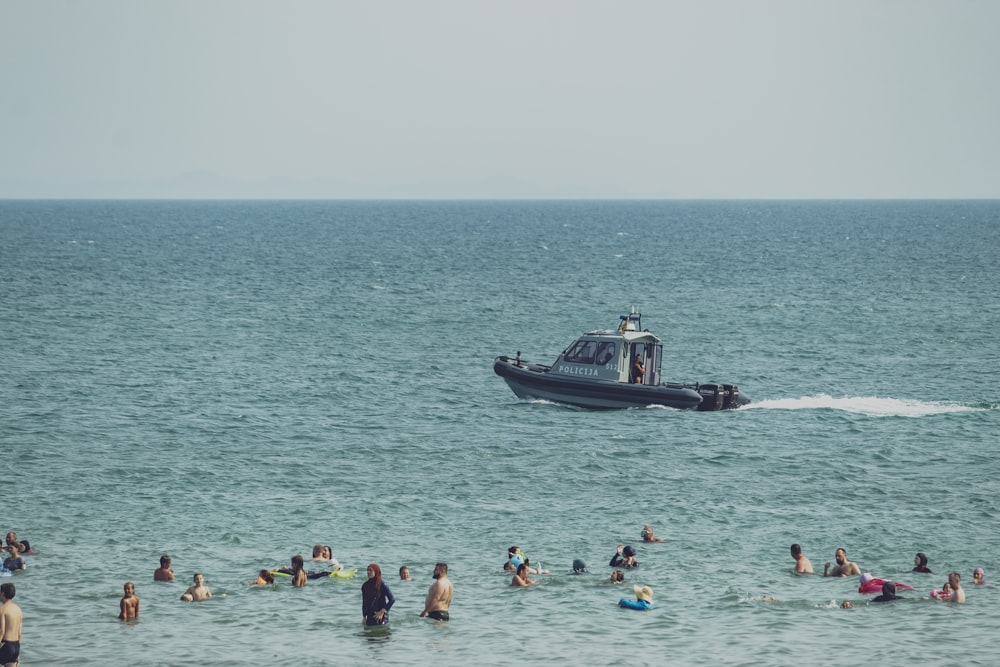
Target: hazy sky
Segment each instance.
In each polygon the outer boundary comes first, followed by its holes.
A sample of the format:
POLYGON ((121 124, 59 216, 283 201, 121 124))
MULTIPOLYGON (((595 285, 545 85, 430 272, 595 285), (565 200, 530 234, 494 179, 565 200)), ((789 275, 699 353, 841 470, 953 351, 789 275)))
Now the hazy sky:
POLYGON ((1000 0, 694 0, 608 1, 416 0, 347 2, 311 0, 0 0, 0 197, 456 197, 817 198, 1000 197, 1000 0))

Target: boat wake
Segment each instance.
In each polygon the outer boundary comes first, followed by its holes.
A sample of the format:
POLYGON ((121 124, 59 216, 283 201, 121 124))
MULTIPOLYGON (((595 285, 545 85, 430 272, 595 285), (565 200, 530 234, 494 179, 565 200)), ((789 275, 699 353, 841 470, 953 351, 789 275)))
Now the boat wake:
POLYGON ((809 397, 765 400, 749 404, 741 409, 778 409, 782 410, 831 409, 877 417, 890 416, 917 417, 940 414, 982 411, 984 407, 973 407, 952 402, 931 402, 915 400, 872 397, 854 397, 834 398, 824 393, 809 397))

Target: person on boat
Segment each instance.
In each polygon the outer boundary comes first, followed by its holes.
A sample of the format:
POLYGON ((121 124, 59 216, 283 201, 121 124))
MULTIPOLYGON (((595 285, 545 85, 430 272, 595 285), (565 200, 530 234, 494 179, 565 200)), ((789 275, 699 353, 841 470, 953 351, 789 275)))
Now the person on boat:
POLYGON ((610 567, 622 567, 628 569, 633 569, 638 567, 639 563, 636 558, 636 550, 630 545, 625 545, 619 544, 615 553, 609 563, 610 567))
POLYGON ((826 562, 824 566, 824 577, 843 577, 861 574, 860 569, 857 564, 848 560, 846 550, 842 548, 838 548, 835 553, 835 560, 837 565, 831 569, 831 562, 826 562))
POLYGON ((644 375, 644 368, 642 364, 641 355, 636 353, 631 367, 630 376, 630 383, 635 384, 642 384, 644 375))
POLYGON ((649 524, 645 524, 641 532, 641 537, 644 542, 662 542, 663 539, 655 536, 652 528, 649 524))
POLYGON ((389 624, 389 612, 395 601, 393 594, 382 578, 380 566, 372 562, 367 569, 368 578, 361 586, 362 599, 363 625, 368 626, 376 626, 389 624))
POLYGON ((915 555, 914 562, 914 567, 912 570, 913 573, 932 573, 932 570, 928 566, 928 557, 923 552, 919 552, 915 555))
POLYGON ((800 545, 796 543, 791 545, 790 550, 791 556, 796 562, 796 564, 793 571, 797 574, 813 574, 814 572, 811 562, 804 554, 800 545))
POLYGON ((896 584, 890 581, 886 581, 882 586, 880 595, 876 597, 871 601, 878 603, 886 602, 905 599, 903 597, 896 595, 896 584))
POLYGON ((633 588, 637 600, 621 599, 618 604, 620 607, 637 610, 648 610, 653 608, 652 599, 653 601, 653 592, 650 586, 641 586, 635 585, 633 588))
POLYGON ((513 577, 510 585, 513 587, 526 587, 540 583, 529 578, 530 573, 528 564, 522 564, 517 569, 516 573, 513 577))
POLYGON ((171 564, 171 558, 165 554, 160 557, 160 567, 154 570, 153 581, 173 581, 175 577, 171 564))

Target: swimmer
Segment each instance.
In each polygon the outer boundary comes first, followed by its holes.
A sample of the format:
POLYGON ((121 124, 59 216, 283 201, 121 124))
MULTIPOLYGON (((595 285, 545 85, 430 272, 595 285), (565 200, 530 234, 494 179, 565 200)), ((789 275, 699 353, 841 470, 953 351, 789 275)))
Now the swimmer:
POLYGON ((960 574, 957 572, 953 572, 949 574, 949 581, 952 591, 950 602, 958 604, 962 604, 965 603, 966 599, 965 593, 961 586, 960 579, 960 574))
POLYGON ((407 566, 404 565, 399 568, 399 574, 400 580, 410 580, 411 578, 410 572, 407 566))
POLYGON ((0 665, 15 665, 19 663, 19 658, 22 624, 22 612, 19 606, 13 602, 16 592, 14 584, 10 583, 0 584, 0 665))
POLYGON ((304 569, 304 560, 302 555, 296 555, 291 558, 291 565, 293 578, 292 583, 293 587, 303 587, 307 585, 307 575, 304 569))
POLYGON ((614 567, 623 567, 627 569, 637 568, 640 565, 635 556, 636 552, 634 548, 630 545, 617 544, 616 551, 608 565, 614 567))
POLYGON ((133 582, 126 582, 123 587, 124 594, 120 602, 120 611, 119 620, 125 621, 136 620, 139 618, 140 602, 139 598, 135 595, 135 587, 133 582))
POLYGON ((984 571, 982 567, 978 567, 974 569, 972 580, 973 585, 982 585, 986 583, 984 576, 984 571))
POLYGON ((882 585, 881 594, 873 599, 872 602, 880 603, 905 599, 903 597, 896 595, 896 584, 890 581, 887 581, 882 585))
POLYGON ((952 589, 950 583, 946 581, 943 586, 941 590, 931 590, 931 597, 938 599, 950 599, 952 593, 952 589))
POLYGON ((372 562, 367 569, 368 578, 361 587, 363 614, 363 626, 376 626, 388 624, 389 618, 388 614, 395 601, 393 594, 382 578, 380 566, 372 562))
POLYGON ((796 543, 791 545, 790 550, 791 556, 796 562, 796 564, 793 571, 797 574, 813 574, 814 572, 813 567, 810 561, 803 553, 800 545, 796 543))
POLYGON ((540 583, 529 579, 529 568, 527 564, 521 564, 513 577, 510 585, 513 587, 526 587, 540 583))
POLYGON ((636 596, 636 600, 620 599, 618 604, 620 607, 637 610, 648 610, 653 608, 653 590, 648 586, 641 586, 635 585, 633 589, 636 596))
POLYGON ((27 566, 23 558, 20 557, 19 545, 15 543, 6 547, 10 553, 10 556, 5 559, 3 563, 3 568, 11 571, 24 570, 28 567, 27 566))
POLYGON ((914 567, 912 570, 913 573, 932 573, 931 569, 928 566, 928 557, 922 552, 918 552, 914 558, 914 567))
POLYGON ((653 530, 649 524, 645 524, 641 532, 641 537, 643 542, 662 542, 664 539, 654 536, 653 530))
POLYGON ((274 583, 274 577, 272 573, 266 569, 260 570, 257 579, 249 582, 249 585, 254 585, 258 586, 265 585, 270 585, 274 583))
POLYGON ((181 595, 180 599, 187 602, 196 601, 202 601, 211 598, 211 591, 205 584, 205 579, 203 573, 195 573, 193 576, 194 585, 190 587, 181 595))
POLYGON ((618 569, 613 571, 610 577, 609 582, 613 584, 620 584, 625 582, 625 576, 622 570, 618 569))
POLYGON ((153 577, 154 581, 173 581, 175 578, 171 565, 171 558, 165 554, 160 557, 160 567, 155 570, 153 577))
POLYGON ((438 562, 435 567, 433 575, 435 581, 429 588, 425 601, 425 606, 419 617, 428 617, 436 620, 445 621, 450 621, 449 609, 453 596, 453 586, 448 577, 448 565, 443 562, 438 562))
POLYGON ((508 550, 508 559, 502 568, 506 571, 516 571, 519 566, 526 560, 519 547, 515 546, 511 546, 508 550))
POLYGON ((588 574, 589 572, 585 563, 582 559, 574 559, 572 566, 572 571, 570 574, 576 575, 583 574, 588 574))
POLYGON ((838 548, 835 553, 835 559, 837 564, 831 571, 831 562, 826 562, 824 566, 824 577, 843 577, 861 574, 860 570, 856 563, 849 561, 847 558, 846 550, 842 548, 838 548))
POLYGON ((852 604, 849 600, 845 600, 841 603, 840 608, 844 609, 848 609, 853 608, 852 604))

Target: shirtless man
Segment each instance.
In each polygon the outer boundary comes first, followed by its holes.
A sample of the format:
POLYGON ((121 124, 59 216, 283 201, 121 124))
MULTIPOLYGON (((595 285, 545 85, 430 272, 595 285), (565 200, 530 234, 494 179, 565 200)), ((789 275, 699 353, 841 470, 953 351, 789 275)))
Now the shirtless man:
POLYGON ((123 587, 124 589, 124 595, 120 602, 120 612, 119 619, 124 621, 137 620, 139 617, 140 599, 135 595, 135 587, 133 582, 126 582, 123 587))
POLYGON ((796 562, 794 572, 798 574, 810 574, 814 573, 813 567, 810 561, 802 552, 801 546, 798 544, 792 544, 790 550, 791 555, 796 562))
POLYGON ((193 601, 202 601, 211 597, 211 592, 204 582, 204 575, 200 573, 195 573, 193 577, 194 585, 188 588, 180 598, 181 600, 190 602, 193 601))
POLYGON ((540 583, 529 579, 529 566, 525 564, 521 564, 513 577, 510 585, 513 587, 527 587, 533 585, 540 583))
POLYGON ((160 567, 154 571, 153 581, 173 581, 175 578, 171 565, 171 560, 169 556, 163 555, 160 559, 160 567))
POLYGON ((860 570, 856 563, 847 560, 846 550, 842 548, 838 548, 835 553, 835 558, 837 565, 831 569, 831 562, 826 562, 824 566, 824 576, 833 577, 843 577, 861 574, 860 570))
POLYGON ((22 619, 22 612, 19 606, 12 601, 16 592, 13 583, 5 583, 0 586, 0 626, 0 665, 13 665, 19 662, 22 619))
POLYGON ((960 574, 957 572, 951 572, 949 575, 949 581, 952 591, 951 593, 950 602, 960 604, 965 603, 966 599, 965 593, 960 584, 960 574))
POLYGON ((449 610, 453 595, 453 584, 448 578, 448 567, 446 563, 440 562, 435 565, 433 576, 435 581, 430 587, 426 597, 424 610, 420 613, 420 617, 429 617, 436 620, 449 621, 449 610))

